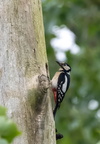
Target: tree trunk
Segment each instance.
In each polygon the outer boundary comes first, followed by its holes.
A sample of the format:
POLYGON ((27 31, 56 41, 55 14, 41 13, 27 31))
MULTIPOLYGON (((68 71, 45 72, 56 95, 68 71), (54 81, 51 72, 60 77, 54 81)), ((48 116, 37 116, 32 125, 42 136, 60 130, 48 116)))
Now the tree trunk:
POLYGON ((22 132, 22 135, 15 140, 12 144, 56 144, 55 137, 55 127, 52 112, 51 100, 50 97, 49 92, 48 65, 45 45, 43 25, 42 13, 40 0, 0 0, 0 105, 6 106, 8 109, 8 116, 15 121, 22 132))

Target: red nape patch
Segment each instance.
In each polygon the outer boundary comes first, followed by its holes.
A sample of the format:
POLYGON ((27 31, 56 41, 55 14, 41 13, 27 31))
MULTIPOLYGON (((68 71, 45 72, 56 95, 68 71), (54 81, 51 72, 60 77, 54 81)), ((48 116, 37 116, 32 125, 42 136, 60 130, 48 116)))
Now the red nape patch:
POLYGON ((54 96, 55 104, 57 100, 57 90, 56 89, 52 89, 54 96))

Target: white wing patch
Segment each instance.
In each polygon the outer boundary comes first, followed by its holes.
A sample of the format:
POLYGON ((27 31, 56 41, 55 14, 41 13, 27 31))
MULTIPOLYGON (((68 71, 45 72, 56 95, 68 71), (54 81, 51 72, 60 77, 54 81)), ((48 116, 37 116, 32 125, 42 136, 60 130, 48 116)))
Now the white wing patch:
POLYGON ((67 84, 67 76, 65 74, 65 81, 62 87, 62 91, 65 93, 66 92, 67 84))

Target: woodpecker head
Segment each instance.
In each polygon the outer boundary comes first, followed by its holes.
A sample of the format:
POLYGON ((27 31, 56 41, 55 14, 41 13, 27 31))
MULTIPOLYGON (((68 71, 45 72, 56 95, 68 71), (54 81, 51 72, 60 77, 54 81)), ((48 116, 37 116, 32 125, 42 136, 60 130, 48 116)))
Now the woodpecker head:
POLYGON ((71 71, 71 67, 66 63, 64 62, 60 62, 56 61, 60 66, 61 67, 60 70, 62 70, 62 69, 67 72, 70 72, 71 71))

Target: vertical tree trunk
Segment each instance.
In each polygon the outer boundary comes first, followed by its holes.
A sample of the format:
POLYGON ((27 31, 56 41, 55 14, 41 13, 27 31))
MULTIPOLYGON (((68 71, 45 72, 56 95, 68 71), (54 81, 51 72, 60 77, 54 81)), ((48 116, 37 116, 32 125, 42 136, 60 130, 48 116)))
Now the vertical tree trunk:
POLYGON ((5 105, 8 109, 8 115, 15 121, 22 132, 22 135, 15 140, 13 144, 56 144, 55 137, 55 129, 50 98, 49 93, 48 66, 46 52, 44 37, 43 22, 42 17, 41 4, 40 0, 0 0, 0 105, 5 105))

